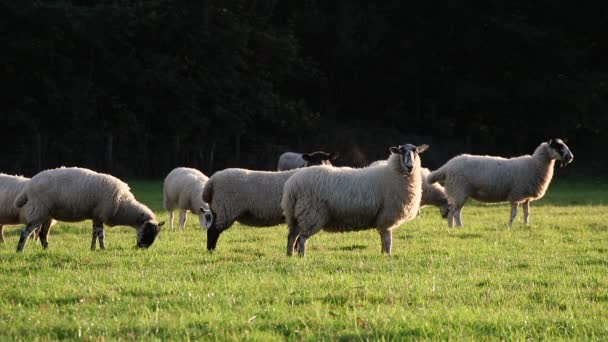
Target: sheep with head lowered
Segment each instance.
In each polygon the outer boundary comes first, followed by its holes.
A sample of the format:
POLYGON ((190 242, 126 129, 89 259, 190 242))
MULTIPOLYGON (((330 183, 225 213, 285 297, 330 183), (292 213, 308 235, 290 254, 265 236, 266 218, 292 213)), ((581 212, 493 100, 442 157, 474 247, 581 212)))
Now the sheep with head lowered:
POLYGON ((293 152, 285 152, 279 157, 277 171, 285 171, 303 167, 313 165, 325 165, 323 164, 331 165, 331 161, 337 159, 340 155, 336 152, 329 153, 321 151, 317 151, 315 152, 302 154, 293 152))
MULTIPOLYGON (((137 248, 147 248, 153 244, 164 222, 158 223, 153 212, 146 206, 136 200, 127 184, 110 175, 95 172, 89 169, 73 167, 63 167, 43 171, 32 177, 23 190, 15 199, 14 205, 21 210, 22 216, 26 225, 22 232, 17 248, 18 253, 23 251, 27 238, 34 228, 51 219, 68 222, 76 222, 92 218, 93 224, 93 233, 91 249, 95 250, 97 239, 101 249, 105 249, 104 223, 109 226, 123 225, 135 228, 137 232, 137 248)), ((43 246, 48 246, 45 240, 43 246)))
POLYGON ((198 216, 201 227, 205 227, 205 217, 204 210, 208 209, 207 204, 203 202, 202 195, 204 186, 208 179, 208 177, 196 169, 184 167, 179 167, 172 170, 166 177, 163 184, 163 197, 164 207, 169 213, 170 230, 173 231, 174 212, 175 208, 180 210, 179 217, 179 226, 183 231, 187 218, 187 212, 189 211, 198 216))
MULTIPOLYGON (((4 225, 15 225, 25 223, 20 210, 14 206, 14 200, 24 188, 30 178, 3 174, 0 174, 0 243, 4 242, 4 225)), ((51 226, 57 222, 55 220, 49 219, 36 228, 36 230, 32 236, 42 234, 43 236, 40 241, 44 244, 46 241, 46 237, 51 226)))
POLYGON ((336 168, 321 166, 312 167, 300 170, 285 183, 281 204, 289 230, 287 242, 287 255, 291 257, 297 240, 299 255, 304 257, 308 238, 323 229, 332 232, 356 231, 376 228, 380 234, 383 253, 390 254, 392 243, 392 230, 406 220, 411 220, 417 216, 422 194, 421 165, 419 154, 428 149, 427 145, 416 146, 407 144, 396 147, 390 147, 391 154, 384 164, 359 169, 346 167, 336 168))
MULTIPOLYGON (((422 196, 421 200, 420 207, 421 208, 428 205, 432 205, 438 207, 442 218, 447 218, 449 210, 447 195, 445 189, 440 184, 436 183, 430 184, 427 179, 427 178, 431 171, 427 168, 421 168, 422 184, 422 196)), ((379 160, 370 164, 369 167, 387 163, 386 160, 379 160)))
MULTIPOLYGON (((280 206, 284 183, 294 174, 302 169, 275 172, 271 171, 258 171, 235 168, 229 168, 215 173, 209 178, 203 190, 203 199, 209 206, 209 211, 205 211, 208 229, 207 234, 207 247, 209 251, 215 250, 220 234, 231 226, 236 221, 246 225, 257 227, 267 227, 282 224, 285 220, 280 206)), ((307 160, 307 165, 313 165, 308 163, 328 164, 332 156, 328 154, 325 158, 307 160)))
POLYGON ((534 200, 542 198, 549 186, 553 176, 555 160, 559 160, 562 167, 572 162, 574 156, 565 143, 560 139, 552 139, 547 142, 541 143, 532 154, 508 159, 500 157, 472 155, 465 154, 454 157, 437 170, 431 173, 428 178, 429 183, 439 182, 444 185, 450 205, 448 220, 449 227, 453 227, 455 219, 457 227, 462 227, 461 211, 468 198, 487 203, 510 202, 511 206, 511 214, 509 223, 511 227, 516 216, 518 204, 522 204, 525 224, 529 224, 529 203, 534 200))

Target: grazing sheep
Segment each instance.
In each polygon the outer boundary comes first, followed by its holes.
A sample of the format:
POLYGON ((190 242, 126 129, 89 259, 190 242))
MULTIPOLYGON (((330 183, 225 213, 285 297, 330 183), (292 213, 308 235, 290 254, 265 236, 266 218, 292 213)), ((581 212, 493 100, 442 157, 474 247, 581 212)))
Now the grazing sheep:
MULTIPOLYGON (((26 185, 22 192, 15 198, 14 205, 21 210, 21 214, 26 225, 21 235, 17 248, 18 253, 23 251, 27 238, 34 228, 52 218, 60 221, 75 222, 91 218, 93 222, 93 234, 91 249, 95 250, 97 238, 101 249, 105 248, 104 224, 109 226, 124 225, 134 227, 137 231, 137 248, 146 248, 152 245, 164 222, 157 223, 153 212, 147 207, 136 200, 127 184, 110 175, 95 172, 88 169, 72 167, 68 168, 63 167, 43 171, 34 176, 26 185)), ((41 230, 40 238, 44 249, 49 245, 41 230)))
MULTIPOLYGON (((421 200, 420 207, 421 208, 427 205, 432 205, 438 207, 440 211, 442 218, 446 218, 449 212, 449 208, 447 196, 445 189, 440 185, 436 183, 432 184, 428 183, 427 178, 431 171, 427 168, 421 168, 422 184, 422 196, 421 200)), ((379 160, 374 162, 369 165, 370 167, 383 164, 386 164, 386 160, 379 160)))
MULTIPOLYGON (((23 190, 29 179, 25 177, 0 174, 0 243, 4 243, 4 225, 13 225, 25 223, 22 217, 20 210, 14 206, 14 201, 18 194, 23 190)), ((41 226, 36 228, 35 232, 30 237, 34 237, 40 233, 42 226, 45 236, 47 235, 49 228, 57 222, 53 220, 46 220, 41 226)))
POLYGON ((300 170, 285 183, 281 204, 289 229, 287 245, 287 255, 291 257, 297 239, 299 255, 304 257, 307 239, 322 229, 335 232, 355 231, 376 228, 381 235, 382 252, 391 254, 392 230, 404 221, 413 219, 417 215, 422 194, 422 186, 419 154, 428 149, 427 145, 416 146, 407 144, 390 148, 391 154, 385 164, 359 169, 345 167, 337 168, 318 166, 300 170))
POLYGON ((529 224, 529 202, 543 197, 553 177, 555 160, 560 160, 562 167, 570 163, 574 158, 572 153, 563 141, 559 139, 552 139, 547 142, 541 143, 536 149, 533 154, 507 159, 499 157, 470 155, 465 154, 457 156, 451 159, 443 166, 429 175, 428 179, 429 183, 439 182, 443 184, 448 195, 450 206, 450 211, 448 215, 448 226, 453 228, 454 218, 458 227, 462 227, 461 212, 464 205, 469 197, 481 202, 494 203, 508 201, 511 205, 511 214, 509 226, 511 226, 517 214, 517 206, 521 203, 523 207, 525 224, 529 224))
MULTIPOLYGON (((209 251, 215 250, 217 242, 221 233, 232 226, 235 221, 251 226, 260 227, 265 227, 277 225, 283 223, 284 219, 280 203, 284 184, 290 177, 301 169, 276 172, 270 171, 256 171, 244 169, 231 168, 214 173, 206 183, 203 192, 203 199, 209 206, 210 210, 204 212, 207 216, 207 247, 209 251)), ((307 163, 327 164, 332 165, 329 161, 332 155, 327 153, 324 158, 311 158, 307 163)))
POLYGON ((279 158, 277 170, 280 171, 285 171, 312 165, 325 165, 323 164, 331 165, 331 161, 337 159, 340 155, 336 152, 328 153, 321 151, 317 151, 307 154, 303 154, 292 152, 286 152, 282 154, 279 158))
POLYGON ((204 186, 208 179, 202 172, 192 168, 179 167, 172 170, 166 177, 164 181, 164 207, 169 213, 170 228, 173 232, 174 209, 179 209, 179 225, 183 231, 187 218, 187 212, 189 211, 198 216, 201 227, 205 227, 205 218, 204 209, 208 209, 207 204, 203 202, 202 195, 204 186))

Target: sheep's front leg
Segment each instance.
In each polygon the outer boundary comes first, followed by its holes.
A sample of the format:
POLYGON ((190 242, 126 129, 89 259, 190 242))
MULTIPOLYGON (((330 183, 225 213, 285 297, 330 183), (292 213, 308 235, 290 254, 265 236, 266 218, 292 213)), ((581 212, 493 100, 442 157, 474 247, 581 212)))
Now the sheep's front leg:
POLYGON ((298 238, 297 236, 298 249, 298 253, 300 257, 304 257, 306 252, 306 245, 308 237, 309 236, 304 236, 300 234, 298 238))
POLYGON ((523 206, 524 219, 525 225, 529 225, 529 205, 530 201, 528 200, 524 202, 523 201, 522 208, 523 206))
POLYGON ((50 228, 52 220, 53 219, 49 219, 42 224, 39 229, 39 237, 41 244, 44 249, 48 249, 48 235, 50 228))
POLYGON ((455 209, 452 205, 451 207, 450 205, 447 218, 449 228, 453 228, 454 224, 454 213, 455 209))
POLYGON ((292 256, 294 251, 295 245, 297 241, 300 234, 298 230, 290 227, 288 235, 287 244, 287 256, 292 256))
POLYGON ((461 213, 463 208, 461 205, 460 207, 456 207, 454 211, 454 217, 456 224, 457 227, 463 227, 462 219, 461 218, 461 213))
POLYGON ((179 224, 181 229, 183 230, 185 226, 187 219, 187 211, 185 210, 180 210, 179 219, 179 224))
POLYGON ((26 225, 21 234, 20 239, 18 243, 17 250, 17 252, 22 252, 25 246, 27 240, 29 236, 30 236, 34 229, 39 226, 39 223, 35 222, 26 225))
POLYGON ((392 241, 392 231, 388 230, 384 230, 386 231, 381 231, 379 232, 380 234, 382 246, 382 253, 386 253, 387 255, 391 255, 392 241))
POLYGON ((511 214, 509 223, 509 227, 511 227, 516 217, 517 213, 517 211, 518 203, 514 202, 511 202, 511 214))

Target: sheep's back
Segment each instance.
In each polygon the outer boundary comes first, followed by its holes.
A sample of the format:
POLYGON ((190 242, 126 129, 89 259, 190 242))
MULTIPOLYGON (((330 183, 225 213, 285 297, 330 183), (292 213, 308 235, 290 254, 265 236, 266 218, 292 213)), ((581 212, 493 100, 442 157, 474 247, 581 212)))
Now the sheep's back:
POLYGON ((187 209, 193 210, 202 204, 202 194, 204 186, 208 179, 203 173, 195 169, 187 168, 177 168, 170 172, 165 179, 164 184, 165 195, 169 197, 167 200, 174 203, 177 207, 187 209))

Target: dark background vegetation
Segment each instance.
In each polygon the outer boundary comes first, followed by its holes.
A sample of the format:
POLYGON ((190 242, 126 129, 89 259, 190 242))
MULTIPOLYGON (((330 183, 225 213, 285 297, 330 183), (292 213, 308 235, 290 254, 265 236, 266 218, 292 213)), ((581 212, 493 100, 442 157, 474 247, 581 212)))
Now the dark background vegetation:
POLYGON ((42 169, 64 165, 79 165, 125 177, 162 177, 175 166, 193 166, 209 174, 218 169, 235 166, 259 169, 274 169, 278 155, 286 150, 309 151, 321 149, 341 152, 340 165, 362 165, 387 156, 389 146, 404 142, 427 143, 432 147, 423 157, 423 164, 435 168, 450 157, 462 152, 511 156, 531 153, 540 142, 552 137, 566 137, 576 160, 565 172, 576 174, 600 174, 608 169, 605 150, 608 127, 608 2, 491 0, 487 1, 347 1, 343 0, 99 1, 13 1, 0 1, 0 172, 32 175, 42 169))

